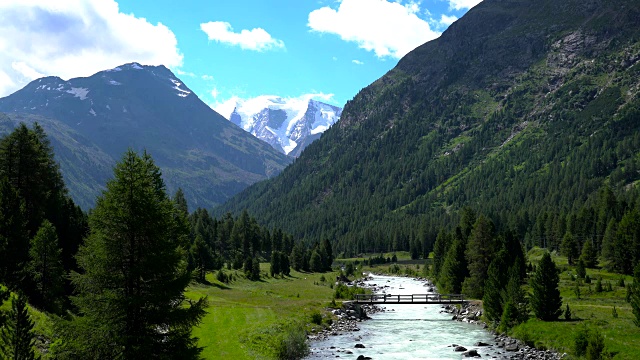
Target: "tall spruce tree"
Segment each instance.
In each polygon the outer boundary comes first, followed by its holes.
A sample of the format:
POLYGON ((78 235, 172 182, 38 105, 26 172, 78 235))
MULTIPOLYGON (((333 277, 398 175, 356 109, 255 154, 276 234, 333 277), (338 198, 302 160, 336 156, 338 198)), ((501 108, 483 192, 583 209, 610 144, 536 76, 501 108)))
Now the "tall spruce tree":
POLYGON ((434 252, 432 274, 435 279, 438 279, 450 244, 451 243, 450 236, 443 228, 441 228, 436 238, 434 245, 434 252))
POLYGON ((469 237, 465 254, 468 263, 469 279, 465 280, 464 290, 466 295, 476 298, 482 298, 488 269, 497 249, 497 243, 494 237, 494 225, 486 216, 480 215, 476 221, 469 237))
POLYGON ((462 283, 467 274, 467 266, 464 254, 465 250, 464 240, 460 239, 455 239, 453 243, 450 247, 445 258, 438 281, 439 286, 444 292, 453 293, 460 293, 462 290, 462 283))
POLYGON ((58 240, 55 227, 47 220, 44 220, 40 228, 35 236, 31 241, 31 246, 29 251, 30 257, 28 268, 30 274, 36 290, 36 298, 39 304, 50 310, 55 310, 59 304, 60 297, 63 289, 65 272, 62 265, 61 250, 58 244, 58 240))
POLYGON ((26 297, 21 294, 12 298, 11 307, 6 322, 0 330, 0 358, 10 360, 29 360, 37 358, 34 351, 35 339, 33 330, 34 324, 28 313, 26 297))
POLYGON ((563 255, 567 257, 569 265, 573 265, 575 260, 579 257, 579 250, 577 241, 571 232, 567 232, 564 236, 561 245, 561 251, 563 255))
POLYGON ((122 359, 154 358, 161 359, 196 359, 200 352, 196 338, 191 337, 191 330, 204 316, 205 297, 194 302, 185 300, 184 291, 193 277, 186 269, 185 252, 183 248, 188 232, 180 218, 180 211, 166 194, 160 171, 148 154, 140 156, 130 149, 114 169, 115 178, 107 183, 107 189, 97 201, 96 206, 90 216, 90 234, 77 257, 82 272, 71 274, 78 295, 71 298, 79 313, 70 323, 62 323, 61 332, 69 339, 64 353, 67 358, 122 359))
POLYGON ((29 252, 29 244, 26 225, 26 219, 24 209, 24 203, 19 197, 17 192, 5 177, 0 178, 0 281, 11 287, 16 287, 21 284, 25 274, 23 270, 24 266, 28 260, 29 252))
POLYGON ((507 279, 507 269, 508 255, 506 249, 502 249, 491 263, 488 270, 487 279, 485 282, 485 286, 483 298, 483 306, 487 319, 492 322, 496 322, 499 321, 503 311, 503 294, 507 279))
POLYGON ((530 300, 531 306, 537 318, 546 321, 556 320, 561 313, 562 299, 558 288, 559 282, 559 272, 549 253, 545 252, 537 267, 535 272, 530 281, 531 293, 530 300))
POLYGON ((629 285, 629 301, 632 307, 632 311, 635 317, 634 322, 636 326, 640 327, 640 263, 635 268, 634 273, 634 277, 633 284, 629 285))

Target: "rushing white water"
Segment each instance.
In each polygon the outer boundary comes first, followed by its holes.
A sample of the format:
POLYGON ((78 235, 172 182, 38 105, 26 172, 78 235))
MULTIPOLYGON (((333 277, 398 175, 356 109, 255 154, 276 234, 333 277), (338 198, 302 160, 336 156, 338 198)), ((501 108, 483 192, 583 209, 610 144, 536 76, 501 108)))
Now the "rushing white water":
MULTIPOLYGON (((461 352, 453 352, 452 344, 461 345, 468 349, 475 349, 486 359, 496 355, 492 348, 472 346, 478 342, 493 343, 493 338, 489 332, 476 325, 451 320, 452 314, 441 313, 442 307, 438 305, 385 305, 386 311, 370 315, 372 319, 359 323, 360 331, 340 334, 311 344, 312 353, 308 359, 356 359, 361 355, 377 359, 461 359, 461 352), (355 348, 355 344, 363 344, 366 348, 355 348)), ((373 279, 367 283, 388 286, 384 291, 389 294, 426 294, 428 289, 424 283, 410 278, 373 275, 373 279)))

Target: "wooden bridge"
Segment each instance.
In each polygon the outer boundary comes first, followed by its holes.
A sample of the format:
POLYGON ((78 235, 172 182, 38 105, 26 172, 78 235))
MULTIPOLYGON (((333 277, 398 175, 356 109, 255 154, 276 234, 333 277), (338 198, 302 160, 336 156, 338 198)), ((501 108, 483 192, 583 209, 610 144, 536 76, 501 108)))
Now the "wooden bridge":
POLYGON ((361 304, 462 304, 465 302, 463 294, 419 294, 403 295, 381 294, 356 294, 355 302, 361 304))

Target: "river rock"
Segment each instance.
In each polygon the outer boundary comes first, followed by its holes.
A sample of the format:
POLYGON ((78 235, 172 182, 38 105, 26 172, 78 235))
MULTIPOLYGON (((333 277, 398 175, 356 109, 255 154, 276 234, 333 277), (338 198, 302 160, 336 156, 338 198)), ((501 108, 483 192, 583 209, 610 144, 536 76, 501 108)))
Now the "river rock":
POLYGON ((489 344, 482 342, 476 342, 474 345, 474 346, 479 347, 489 346, 489 344))
POLYGON ((357 359, 358 360, 369 360, 373 359, 371 357, 367 357, 362 355, 359 355, 357 359))
POLYGON ((465 347, 461 346, 456 346, 454 349, 455 352, 463 352, 468 350, 465 347))
POLYGON ((465 357, 481 357, 481 356, 477 351, 472 349, 466 352, 462 353, 462 356, 465 357))
POLYGON ((362 344, 359 343, 355 345, 355 348, 364 348, 366 347, 362 344))
POLYGON ((505 350, 508 351, 513 352, 518 351, 519 347, 517 343, 514 342, 514 343, 509 344, 505 346, 505 350))

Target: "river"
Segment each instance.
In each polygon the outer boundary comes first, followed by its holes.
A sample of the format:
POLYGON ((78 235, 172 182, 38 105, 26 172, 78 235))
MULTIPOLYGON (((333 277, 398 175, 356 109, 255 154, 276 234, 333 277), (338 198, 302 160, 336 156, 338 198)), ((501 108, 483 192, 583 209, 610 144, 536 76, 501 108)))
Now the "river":
MULTIPOLYGON (((312 354, 307 359, 356 359, 361 355, 377 360, 382 359, 461 359, 461 352, 453 352, 452 344, 461 345, 468 349, 476 349, 483 358, 491 358, 495 353, 492 348, 472 346, 477 342, 494 343, 492 334, 477 325, 451 320, 452 314, 441 313, 442 305, 385 305, 386 311, 372 314, 372 319, 359 323, 360 331, 344 333, 311 343, 312 354), (355 344, 363 344, 365 348, 355 348, 355 344)), ((384 291, 388 294, 426 294, 428 289, 423 282, 414 279, 402 277, 373 275, 367 284, 387 285, 384 291)))

